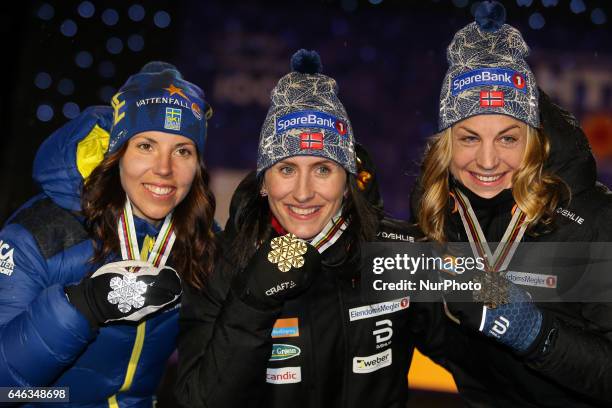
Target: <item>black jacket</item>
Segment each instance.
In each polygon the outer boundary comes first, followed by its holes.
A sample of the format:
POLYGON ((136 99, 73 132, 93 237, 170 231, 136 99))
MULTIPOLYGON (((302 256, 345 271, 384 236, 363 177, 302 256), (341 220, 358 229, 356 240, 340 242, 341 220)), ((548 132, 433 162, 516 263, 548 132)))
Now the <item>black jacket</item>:
MULTIPOLYGON (((413 351, 413 337, 429 335, 419 330, 434 326, 421 324, 430 319, 431 310, 425 304, 410 304, 406 298, 394 302, 386 302, 385 306, 396 308, 390 313, 363 314, 369 303, 362 302, 357 260, 353 259, 354 246, 350 249, 350 226, 337 242, 322 254, 322 266, 311 287, 296 298, 289 300, 279 310, 258 310, 241 301, 230 287, 232 276, 238 273, 231 259, 222 256, 209 283, 201 293, 187 287, 183 295, 180 320, 179 361, 177 396, 185 407, 312 407, 387 407, 404 408, 408 397, 407 374, 413 351), (273 332, 275 321, 284 327, 273 332), (270 361, 273 347, 277 356, 270 361)), ((381 220, 379 239, 411 240, 415 231, 389 220, 381 220)), ((232 242, 232 231, 228 230, 221 235, 222 253, 232 242)))
MULTIPOLYGON (((537 304, 544 315, 543 332, 526 356, 517 356, 505 347, 479 333, 460 327, 448 320, 440 327, 438 340, 444 342, 441 348, 433 342, 423 345, 423 351, 441 363, 453 373, 461 394, 469 407, 577 407, 610 406, 612 402, 612 304, 603 302, 570 302, 560 303, 542 302, 537 304)), ((551 141, 551 154, 546 166, 568 183, 572 193, 571 200, 558 209, 552 229, 537 236, 524 235, 523 242, 612 242, 612 193, 595 181, 596 173, 594 161, 584 135, 571 115, 551 103, 547 96, 542 94, 540 104, 543 126, 551 141)), ((480 199, 464 189, 470 200, 488 241, 498 242, 510 220, 513 200, 509 190, 490 200, 480 199)), ((554 290, 563 298, 565 292, 587 272, 583 267, 560 267, 554 274, 550 287, 521 285, 539 298, 554 290)), ((448 224, 448 238, 452 241, 468 241, 458 214, 451 214, 448 224)), ((528 253, 530 246, 521 244, 509 270, 521 270, 520 261, 530 254, 520 251, 523 246, 528 253)))

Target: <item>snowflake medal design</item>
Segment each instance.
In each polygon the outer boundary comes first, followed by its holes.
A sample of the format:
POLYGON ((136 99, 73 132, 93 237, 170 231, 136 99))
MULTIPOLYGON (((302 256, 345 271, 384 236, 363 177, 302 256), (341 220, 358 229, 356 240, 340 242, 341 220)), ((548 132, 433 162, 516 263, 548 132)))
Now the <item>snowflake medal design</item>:
POLYGON ((505 277, 503 273, 497 272, 485 272, 478 275, 473 279, 474 283, 480 283, 481 287, 481 291, 473 291, 473 298, 475 302, 482 302, 490 309, 494 309, 501 305, 506 304, 510 302, 509 295, 509 282, 505 277))
POLYGON ((307 252, 307 247, 306 243, 290 233, 283 236, 274 238, 271 242, 271 246, 272 250, 268 253, 268 261, 276 265, 281 272, 287 272, 293 268, 299 268, 303 266, 305 262, 303 255, 307 252))
POLYGON ((110 282, 110 286, 112 290, 108 293, 107 299, 109 303, 118 305, 119 311, 125 314, 129 312, 132 308, 137 309, 144 307, 145 298, 142 296, 147 290, 147 284, 137 280, 137 277, 132 274, 127 274, 120 277, 113 277, 110 282))

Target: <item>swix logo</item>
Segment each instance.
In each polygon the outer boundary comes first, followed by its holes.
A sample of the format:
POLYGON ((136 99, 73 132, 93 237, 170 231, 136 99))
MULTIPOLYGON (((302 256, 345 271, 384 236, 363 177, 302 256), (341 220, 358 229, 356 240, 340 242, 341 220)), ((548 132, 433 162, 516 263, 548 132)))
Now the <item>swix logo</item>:
POLYGON ((495 321, 493 326, 489 331, 490 334, 495 337, 498 338, 505 334, 510 325, 510 323, 508 319, 507 319, 503 316, 499 316, 495 321))
POLYGON ((10 247, 7 243, 4 243, 4 241, 0 240, 0 273, 10 276, 13 272, 15 266, 13 256, 14 249, 10 247))
POLYGON ((391 343, 390 339, 392 338, 393 334, 392 325, 392 321, 388 319, 383 320, 375 322, 376 327, 383 326, 382 328, 374 330, 372 333, 375 337, 376 341, 376 348, 378 349, 387 346, 391 343))

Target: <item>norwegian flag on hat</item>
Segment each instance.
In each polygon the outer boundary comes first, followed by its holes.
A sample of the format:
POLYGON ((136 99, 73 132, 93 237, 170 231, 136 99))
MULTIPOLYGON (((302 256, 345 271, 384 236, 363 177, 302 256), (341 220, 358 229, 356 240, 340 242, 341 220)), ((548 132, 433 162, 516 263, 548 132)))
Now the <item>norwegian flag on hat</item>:
POLYGON ((503 91, 480 91, 480 107, 504 107, 504 95, 503 91))
POLYGON ((300 134, 300 149, 308 149, 323 150, 323 133, 315 133, 305 132, 300 134))

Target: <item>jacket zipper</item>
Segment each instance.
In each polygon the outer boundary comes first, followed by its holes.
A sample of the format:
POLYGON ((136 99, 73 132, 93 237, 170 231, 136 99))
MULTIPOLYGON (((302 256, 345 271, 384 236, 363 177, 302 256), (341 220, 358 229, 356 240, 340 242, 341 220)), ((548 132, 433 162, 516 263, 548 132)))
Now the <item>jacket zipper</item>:
POLYGON ((349 380, 348 382, 350 372, 346 372, 347 365, 351 365, 351 361, 350 357, 348 340, 349 338, 348 333, 348 328, 346 320, 345 311, 345 306, 342 291, 341 281, 337 278, 338 297, 340 305, 340 311, 342 322, 342 331, 344 347, 343 381, 342 399, 341 404, 344 408, 348 406, 348 401, 347 397, 349 380))
POLYGON ((108 402, 109 408, 120 408, 117 400, 117 396, 120 392, 124 392, 130 389, 133 381, 142 350, 145 338, 146 326, 146 321, 144 321, 137 326, 136 337, 128 365, 125 378, 123 384, 117 393, 108 398, 108 402))

